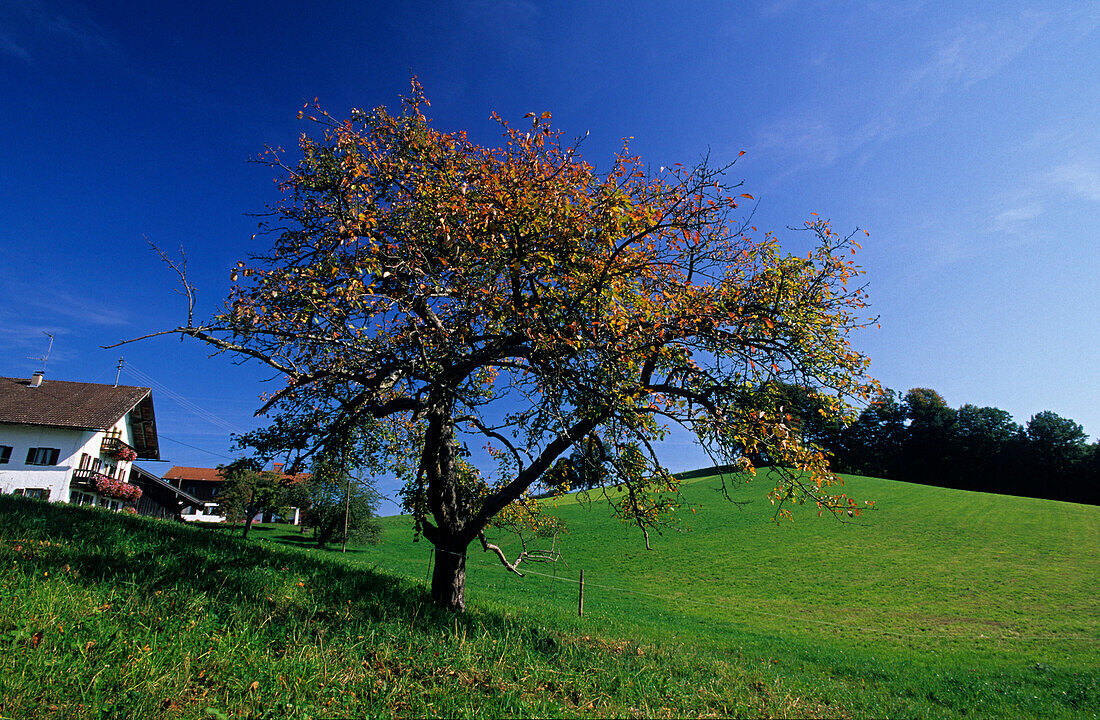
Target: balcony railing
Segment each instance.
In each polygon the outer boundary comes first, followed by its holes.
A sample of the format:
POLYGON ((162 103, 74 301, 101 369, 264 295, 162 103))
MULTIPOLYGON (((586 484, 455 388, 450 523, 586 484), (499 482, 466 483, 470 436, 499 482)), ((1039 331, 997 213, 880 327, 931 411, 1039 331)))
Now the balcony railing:
POLYGON ((116 436, 108 436, 103 439, 101 445, 101 453, 122 460, 132 460, 137 458, 137 451, 133 447, 126 443, 116 436))
POLYGON ((72 478, 72 482, 77 483, 84 484, 90 487, 94 488, 97 480, 102 479, 115 479, 101 472, 87 468, 81 468, 73 471, 72 478))

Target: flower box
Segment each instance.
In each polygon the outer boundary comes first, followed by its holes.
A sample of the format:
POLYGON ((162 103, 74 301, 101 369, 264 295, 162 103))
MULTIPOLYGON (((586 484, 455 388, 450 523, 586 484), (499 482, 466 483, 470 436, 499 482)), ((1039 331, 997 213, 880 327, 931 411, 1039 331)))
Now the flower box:
POLYGON ((96 492, 105 496, 129 502, 136 502, 142 495, 142 490, 137 486, 124 481, 104 476, 100 476, 95 479, 94 485, 96 492))
POLYGON ((121 461, 132 461, 137 459, 137 452, 131 448, 124 445, 117 445, 108 452, 110 456, 121 461))

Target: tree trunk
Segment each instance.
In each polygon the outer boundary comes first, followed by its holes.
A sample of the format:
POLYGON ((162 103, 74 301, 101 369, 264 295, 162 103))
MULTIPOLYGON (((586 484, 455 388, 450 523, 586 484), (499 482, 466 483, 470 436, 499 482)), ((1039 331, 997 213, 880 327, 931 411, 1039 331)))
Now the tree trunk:
POLYGON ((432 574, 431 597, 434 603, 444 609, 455 611, 464 611, 465 605, 464 595, 466 576, 465 570, 466 560, 466 547, 444 546, 436 548, 434 569, 432 574))
POLYGON ((327 519, 315 529, 318 549, 324 549, 330 541, 336 530, 336 519, 327 519))
POLYGON ((251 527, 253 523, 255 512, 247 512, 250 508, 246 507, 246 516, 244 525, 243 529, 242 538, 246 538, 251 527))

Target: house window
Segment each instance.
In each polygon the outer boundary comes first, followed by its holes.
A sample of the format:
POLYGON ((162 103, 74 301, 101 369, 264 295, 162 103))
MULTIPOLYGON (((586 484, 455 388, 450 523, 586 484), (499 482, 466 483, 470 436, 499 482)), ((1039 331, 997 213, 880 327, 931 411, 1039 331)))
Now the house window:
POLYGON ((70 494, 70 503, 77 505, 95 505, 95 496, 90 494, 73 490, 70 494))
POLYGON ((59 449, 55 448, 39 447, 41 448, 29 448, 25 464, 30 465, 56 465, 59 457, 59 449))
POLYGON ((0 445, 0 464, 5 464, 9 463, 11 454, 13 449, 11 446, 6 446, 0 445))
POLYGON ((27 488, 18 488, 12 491, 14 492, 11 494, 41 500, 48 500, 49 496, 49 489, 27 488))

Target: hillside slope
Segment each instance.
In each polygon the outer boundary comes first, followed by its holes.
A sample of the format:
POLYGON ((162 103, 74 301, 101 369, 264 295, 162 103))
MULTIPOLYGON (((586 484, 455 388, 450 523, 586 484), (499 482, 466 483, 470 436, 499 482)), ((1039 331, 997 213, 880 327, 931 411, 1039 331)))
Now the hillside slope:
POLYGON ((346 554, 286 547, 302 542, 295 529, 266 526, 249 542, 214 531, 0 496, 0 717, 158 717, 507 716, 750 716, 1097 717, 1100 695, 1100 508, 971 493, 863 478, 848 481, 852 495, 876 500, 876 510, 852 524, 798 512, 797 522, 775 525, 763 496, 764 478, 733 490, 750 504, 736 507, 723 500, 712 477, 685 482, 684 531, 655 536, 647 552, 636 528, 617 523, 602 506, 563 497, 556 508, 570 531, 559 539, 562 561, 520 566, 538 573, 511 577, 488 555, 473 551, 469 565, 469 612, 460 617, 440 615, 427 605, 424 584, 431 553, 426 543, 413 544, 409 518, 387 518, 384 543, 346 554), (577 575, 585 569, 585 617, 577 618, 577 575))

